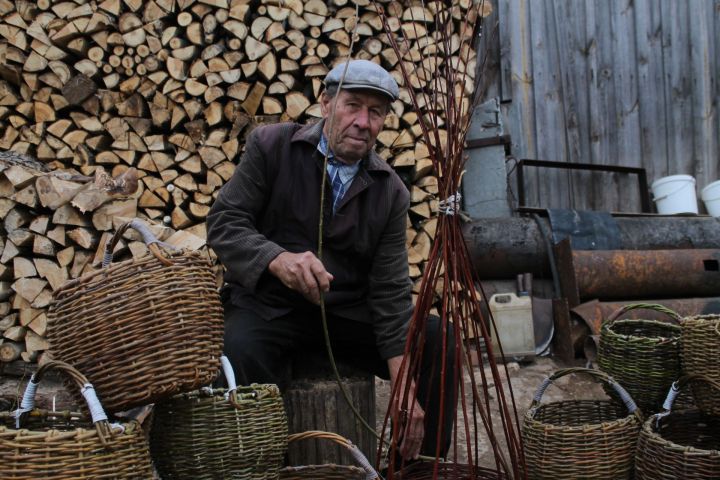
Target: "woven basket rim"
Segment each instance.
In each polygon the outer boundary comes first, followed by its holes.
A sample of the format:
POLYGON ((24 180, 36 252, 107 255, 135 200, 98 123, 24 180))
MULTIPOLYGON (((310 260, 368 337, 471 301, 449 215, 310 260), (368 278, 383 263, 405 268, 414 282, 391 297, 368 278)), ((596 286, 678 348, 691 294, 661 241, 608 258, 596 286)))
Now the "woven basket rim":
POLYGON ((621 319, 604 325, 600 336, 614 340, 625 340, 653 344, 660 344, 675 340, 679 341, 682 330, 680 325, 649 319, 621 319), (651 326, 656 328, 665 329, 673 336, 645 336, 630 334, 619 333, 612 328, 630 325, 636 325, 643 326, 651 326))
POLYGON ((364 470, 360 467, 352 465, 345 465, 330 463, 326 464, 309 465, 291 466, 286 466, 281 469, 281 472, 286 471, 293 471, 309 469, 318 469, 322 468, 342 470, 352 470, 360 472, 364 472, 364 470))
MULTIPOLYGON (((649 440, 665 448, 685 453, 692 453, 696 455, 700 454, 711 457, 716 456, 720 459, 720 450, 707 450, 689 446, 682 445, 665 438, 657 432, 653 426, 656 422, 657 417, 662 414, 654 414, 647 419, 643 424, 642 431, 647 434, 649 440)), ((677 410, 670 411, 668 416, 673 415, 693 414, 702 415, 702 412, 696 408, 691 409, 677 410)))
POLYGON ((619 325, 635 324, 636 323, 640 324, 644 324, 656 326, 663 328, 667 328, 670 330, 674 330, 681 331, 681 325, 654 319, 618 319, 611 323, 609 321, 603 325, 603 329, 607 329, 612 331, 612 327, 619 325))
POLYGON ((710 313, 712 314, 705 314, 689 316, 682 319, 681 325, 688 323, 702 323, 706 322, 710 323, 720 321, 720 314, 710 313))
MULTIPOLYGON (((37 437, 48 436, 57 438, 58 435, 83 433, 94 436, 98 436, 95 426, 91 423, 78 426, 68 425, 68 429, 54 428, 50 428, 41 430, 32 428, 17 428, 0 425, 0 434, 14 432, 20 436, 31 437, 37 437)), ((114 422, 110 425, 112 429, 113 435, 111 439, 117 436, 132 435, 137 435, 138 432, 143 432, 141 425, 135 420, 130 420, 126 422, 114 422)))
MULTIPOLYGON (((200 398, 224 398, 229 389, 222 387, 206 387, 188 392, 178 393, 167 400, 193 399, 200 398)), ((259 391, 270 393, 270 395, 255 399, 259 401, 265 398, 281 397, 281 393, 278 386, 274 384, 254 384, 237 386, 236 392, 241 393, 251 393, 259 391)))
MULTIPOLYGON (((147 263, 147 261, 160 263, 161 262, 149 252, 138 258, 133 257, 122 261, 111 263, 108 267, 98 268, 76 278, 67 281, 53 292, 53 299, 60 297, 66 290, 71 289, 88 282, 96 277, 101 275, 108 276, 112 275, 116 270, 123 269, 131 265, 136 264, 147 263)), ((180 251, 167 253, 167 258, 184 257, 205 257, 202 251, 195 250, 184 249, 180 251)), ((211 261, 206 257, 209 265, 211 261)), ((171 266, 166 268, 173 268, 171 266)))
POLYGON ((565 400, 540 404, 535 407, 530 408, 525 414, 526 426, 536 428, 540 427, 544 430, 548 430, 574 432, 585 432, 600 429, 606 429, 610 426, 624 426, 631 423, 636 423, 640 424, 641 420, 636 413, 629 413, 625 416, 612 420, 595 423, 590 423, 574 426, 553 424, 537 420, 534 416, 540 408, 560 408, 566 405, 574 405, 580 403, 600 403, 619 406, 625 409, 625 406, 617 402, 610 399, 606 400, 565 400))

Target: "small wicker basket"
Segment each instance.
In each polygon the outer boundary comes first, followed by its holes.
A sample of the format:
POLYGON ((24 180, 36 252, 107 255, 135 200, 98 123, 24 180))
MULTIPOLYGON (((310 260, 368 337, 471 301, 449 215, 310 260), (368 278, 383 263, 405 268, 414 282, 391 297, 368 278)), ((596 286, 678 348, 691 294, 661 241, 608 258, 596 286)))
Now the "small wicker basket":
POLYGON ((202 389, 198 391, 178 395, 155 406, 150 438, 151 453, 159 473, 164 480, 213 480, 218 479, 277 480, 287 446, 288 426, 282 399, 278 387, 274 385, 257 385, 236 387, 231 366, 226 357, 221 357, 223 368, 228 384, 228 389, 202 389))
POLYGON ((547 480, 596 479, 632 479, 635 447, 642 420, 640 413, 632 399, 626 391, 603 372, 581 368, 570 368, 557 371, 543 382, 537 391, 524 419, 522 430, 527 467, 530 479, 547 480), (614 389, 624 404, 615 400, 571 400, 541 404, 542 396, 549 385, 555 380, 571 373, 584 373, 614 389))
POLYGON ((40 367, 28 384, 19 409, 14 412, 0 412, 0 477, 4 480, 86 480, 104 478, 120 480, 151 479, 153 475, 148 445, 143 431, 138 423, 109 424, 92 386, 85 377, 67 363, 52 361, 40 367), (82 414, 67 412, 51 412, 34 409, 34 395, 39 383, 49 370, 57 370, 67 375, 87 400, 92 421, 82 414))
MULTIPOLYGON (((684 318, 681 322, 681 353, 683 372, 688 375, 701 375, 720 383, 720 315, 698 315, 684 318)), ((720 416, 720 390, 715 390, 705 383, 701 382, 694 382, 691 386, 695 402, 699 409, 708 414, 720 416)))
POLYGON ((303 480, 307 479, 322 480, 381 480, 380 476, 359 449, 347 439, 334 433, 319 431, 308 431, 288 436, 288 442, 298 441, 315 438, 331 440, 348 450, 350 454, 358 463, 360 467, 352 466, 330 465, 292 466, 286 467, 280 471, 280 480, 303 480))
POLYGON ((218 360, 222 350, 223 322, 222 308, 209 258, 198 252, 173 253, 167 258, 160 253, 157 240, 143 223, 136 219, 119 229, 106 246, 106 267, 67 283, 55 292, 48 313, 48 337, 53 358, 67 362, 83 372, 94 384, 108 411, 116 412, 152 403, 181 392, 190 391, 211 383, 217 373, 218 360), (153 254, 110 265, 113 249, 125 231, 131 227, 139 231, 153 254))
POLYGON ((636 461, 636 476, 637 480, 674 479, 712 480, 720 478, 720 416, 704 414, 697 409, 683 410, 672 410, 675 397, 682 388, 689 383, 693 386, 700 383, 720 394, 720 383, 701 376, 686 376, 674 384, 665 403, 666 412, 651 416, 644 424, 639 437, 636 461))
POLYGON ((655 413, 661 409, 663 400, 668 389, 681 374, 680 357, 680 341, 681 329, 678 323, 681 316, 660 304, 629 304, 615 311, 603 324, 601 331, 598 355, 598 366, 624 387, 644 413, 655 413), (624 313, 637 309, 649 309, 664 313, 677 324, 645 319, 619 319, 624 313))

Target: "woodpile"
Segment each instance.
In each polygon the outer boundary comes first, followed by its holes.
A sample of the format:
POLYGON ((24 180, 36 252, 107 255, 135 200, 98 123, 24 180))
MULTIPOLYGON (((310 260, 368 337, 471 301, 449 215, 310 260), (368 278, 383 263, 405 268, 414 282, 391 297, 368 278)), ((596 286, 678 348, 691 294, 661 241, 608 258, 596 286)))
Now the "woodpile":
MULTIPOLYGON (((281 121, 305 121, 320 117, 318 99, 325 74, 336 64, 350 57, 370 59, 391 70, 401 86, 401 99, 395 102, 378 141, 377 151, 394 166, 411 189, 412 205, 408 221, 409 264, 412 278, 419 279, 435 232, 438 191, 429 158, 429 146, 422 143, 417 118, 411 104, 411 93, 428 85, 444 62, 460 62, 475 55, 460 51, 459 41, 444 45, 434 41, 435 13, 446 7, 439 1, 409 5, 395 1, 374 3, 369 0, 191 0, 0 0, 0 151, 16 152, 0 158, 0 215, 3 219, 0 243, 0 361, 34 361, 44 349, 45 311, 54 288, 94 267, 104 241, 120 220, 139 215, 165 230, 165 237, 179 230, 196 242, 206 237, 204 220, 219 188, 231 177, 246 134, 257 124, 281 121), (379 13, 381 6, 388 15, 387 25, 405 53, 399 57, 392 49, 379 13), (411 85, 402 84, 401 66, 413 72, 411 85)), ((474 87, 475 61, 461 67, 467 72, 455 93, 470 98, 474 87)), ((449 13, 452 22, 462 22, 471 0, 459 0, 449 13)), ((136 256, 145 251, 135 241, 121 246, 136 256)))

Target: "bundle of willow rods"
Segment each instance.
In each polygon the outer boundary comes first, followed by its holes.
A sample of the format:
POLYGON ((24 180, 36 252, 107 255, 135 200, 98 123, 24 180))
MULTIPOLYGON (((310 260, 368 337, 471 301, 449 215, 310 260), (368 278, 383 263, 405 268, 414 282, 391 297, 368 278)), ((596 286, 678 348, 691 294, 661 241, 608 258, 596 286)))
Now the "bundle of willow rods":
MULTIPOLYGON (((404 82, 419 78, 427 80, 425 88, 418 92, 410 91, 412 103, 420 123, 423 137, 430 149, 434 172, 438 182, 440 205, 437 231, 423 276, 415 310, 410 324, 403 363, 399 375, 418 382, 428 316, 436 307, 441 320, 443 354, 454 342, 455 351, 453 383, 458 389, 461 414, 454 419, 454 442, 447 459, 455 463, 466 462, 465 472, 478 471, 479 449, 483 431, 493 450, 495 478, 526 478, 517 412, 509 382, 506 390, 492 350, 489 328, 495 328, 492 319, 484 319, 480 307, 482 292, 476 290, 477 282, 461 232, 460 199, 459 191, 466 159, 463 149, 470 122, 473 105, 466 88, 473 39, 481 32, 483 14, 486 6, 484 0, 470 6, 466 15, 456 15, 460 8, 457 1, 446 0, 422 6, 418 13, 431 16, 435 26, 431 33, 416 32, 418 38, 423 38, 427 49, 436 53, 420 68, 409 63, 401 63, 404 82), (502 432, 496 432, 490 417, 491 409, 498 409, 502 422, 502 432), (473 373, 473 349, 479 362, 480 382, 473 373), (457 446, 462 442, 467 446, 467 459, 459 458, 457 446), (460 62, 449 61, 450 51, 460 51, 460 62), (467 387, 462 380, 465 368, 471 383, 467 387), (487 360, 481 354, 482 348, 487 349, 487 360), (485 374, 486 366, 491 374, 491 379, 485 374)), ((384 429, 388 429, 390 418, 393 425, 401 425, 401 411, 413 408, 409 402, 411 383, 396 382, 392 392, 384 429)), ((432 463, 432 478, 491 478, 486 476, 454 474, 440 458, 444 433, 441 426, 438 433, 435 457, 432 463)), ((399 55, 408 51, 407 41, 396 39, 388 25, 387 18, 381 13, 391 45, 399 55)), ((419 478, 408 471, 401 472, 405 465, 391 465, 387 475, 388 480, 419 478)), ((394 427, 389 448, 389 457, 394 459, 400 443, 401 429, 394 427)), ((444 360, 441 365, 433 365, 433 371, 439 372, 442 384, 449 373, 449 367, 444 360)), ((421 478, 431 478, 426 471, 421 478)), ((451 395, 446 395, 444 401, 450 401, 451 395)), ((442 423, 442 402, 439 414, 442 423)))

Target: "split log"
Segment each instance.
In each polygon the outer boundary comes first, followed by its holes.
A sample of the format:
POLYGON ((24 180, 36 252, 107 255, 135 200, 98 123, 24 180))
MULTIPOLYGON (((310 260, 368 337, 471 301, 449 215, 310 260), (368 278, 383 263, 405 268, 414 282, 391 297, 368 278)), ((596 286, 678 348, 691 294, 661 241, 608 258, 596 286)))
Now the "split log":
POLYGON ((11 362, 20 358, 21 354, 24 350, 24 345, 18 342, 4 341, 0 347, 0 362, 7 363, 11 362))

